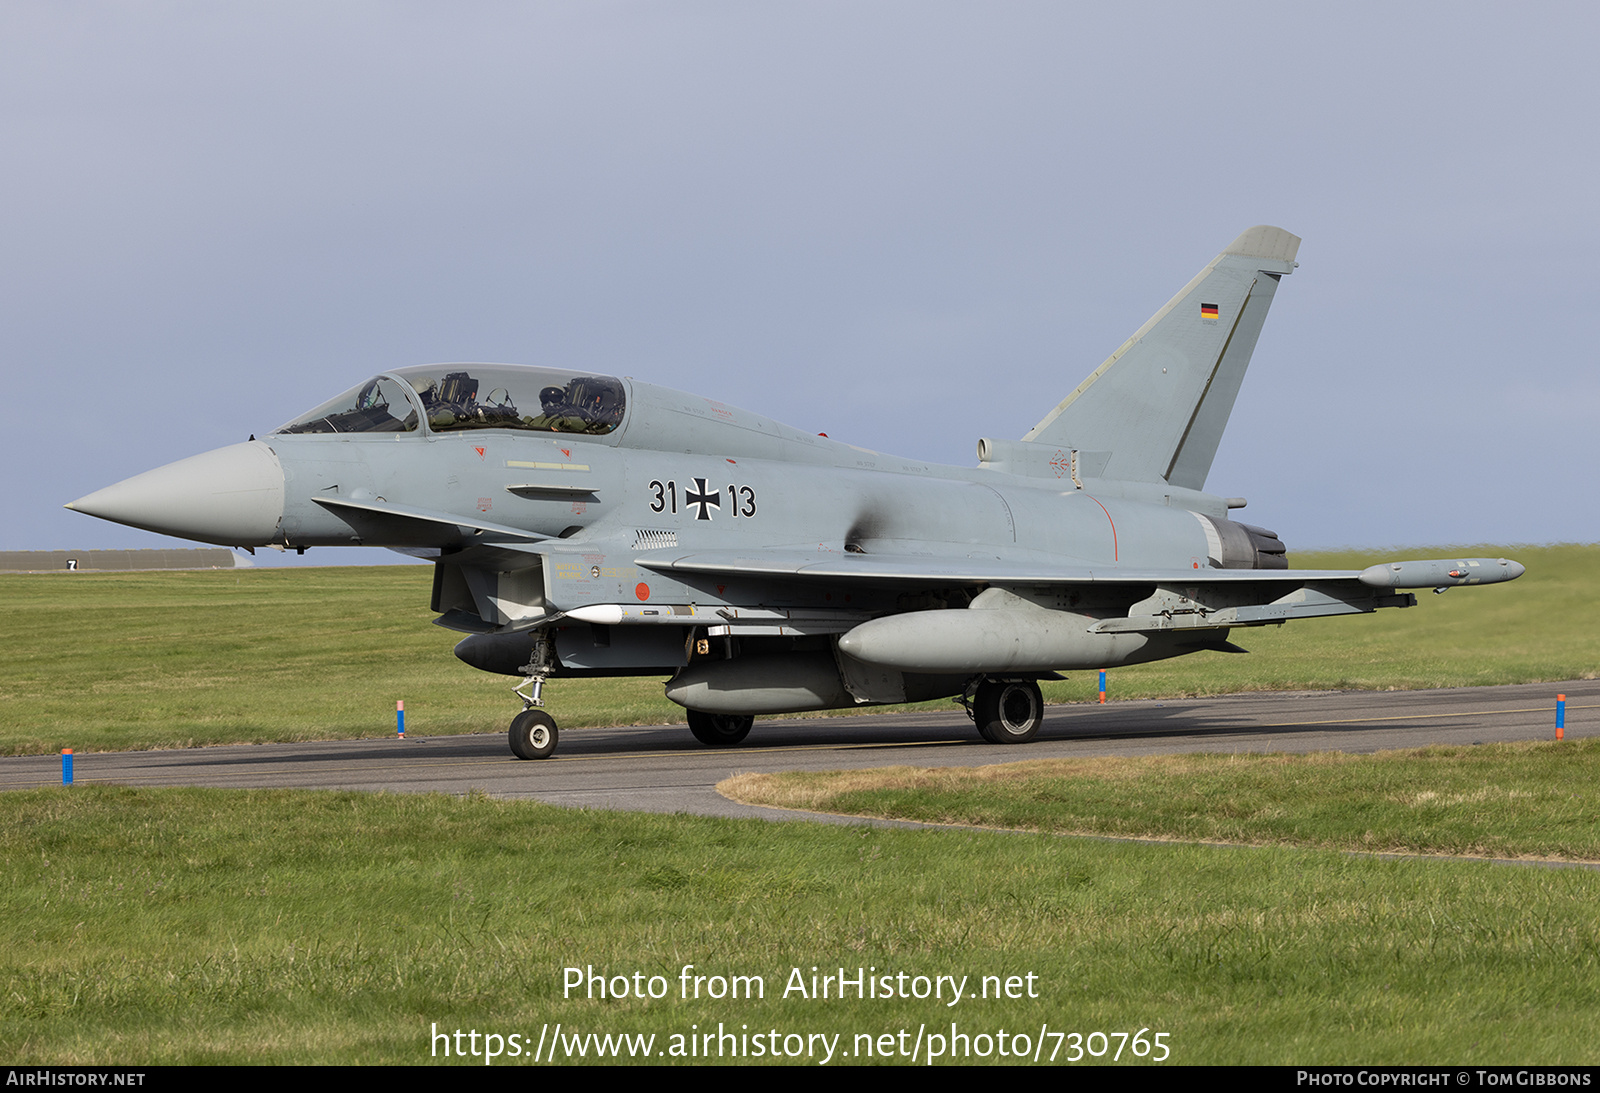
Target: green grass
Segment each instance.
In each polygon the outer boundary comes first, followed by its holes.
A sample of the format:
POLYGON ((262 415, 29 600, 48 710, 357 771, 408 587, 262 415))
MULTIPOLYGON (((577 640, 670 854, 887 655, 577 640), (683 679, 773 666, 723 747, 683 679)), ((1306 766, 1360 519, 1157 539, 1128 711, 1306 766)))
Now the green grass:
MULTIPOLYGON (((502 730, 518 707, 509 678, 486 675, 463 665, 449 651, 459 636, 430 625, 428 568, 399 566, 160 573, 0 575, 0 724, 0 754, 45 753, 69 746, 82 751, 383 735, 393 731, 394 701, 406 701, 408 730, 420 736, 502 730)), ((1528 566, 1528 575, 1509 585, 1422 595, 1419 607, 1366 617, 1318 620, 1233 633, 1251 656, 1208 653, 1111 672, 1112 698, 1194 695, 1258 689, 1411 688, 1591 678, 1600 666, 1600 630, 1591 623, 1600 607, 1600 546, 1470 548, 1475 554, 1510 554, 1528 566)), ((663 698, 660 679, 556 680, 546 691, 551 711, 563 728, 682 721, 683 711, 663 698)), ((1291 561, 1299 567, 1350 567, 1383 557, 1448 556, 1444 548, 1350 554, 1296 554, 1291 561)), ((1094 693, 1095 674, 1045 686, 1049 701, 1085 701, 1094 693)))
POLYGON ((1319 847, 1353 851, 1545 858, 1600 862, 1600 804, 1593 791, 1600 778, 1600 740, 1442 747, 1364 755, 1206 754, 1037 760, 975 768, 887 768, 821 773, 742 774, 718 787, 727 795, 748 803, 946 824, 965 824, 1056 833, 1319 847))
POLYGON ((524 801, 292 791, 157 790, 84 787, 5 793, 0 839, 0 1051, 11 1064, 430 1062, 430 1027, 535 1036, 546 1022, 579 1032, 679 1033, 725 1025, 853 1037, 958 1025, 967 1033, 1028 1030, 1166 1032, 1174 1063, 1593 1063, 1600 1038, 1600 877, 1590 871, 1354 858, 1326 850, 1139 845, 1021 834, 891 830, 567 811, 524 801), (793 967, 928 974, 1036 976, 1039 998, 982 1002, 784 1000, 780 993, 793 967), (650 1002, 561 998, 562 968, 589 965, 610 974, 662 974, 675 994, 650 1002), (764 1001, 681 1001, 675 991, 684 963, 704 974, 763 975, 764 1001))

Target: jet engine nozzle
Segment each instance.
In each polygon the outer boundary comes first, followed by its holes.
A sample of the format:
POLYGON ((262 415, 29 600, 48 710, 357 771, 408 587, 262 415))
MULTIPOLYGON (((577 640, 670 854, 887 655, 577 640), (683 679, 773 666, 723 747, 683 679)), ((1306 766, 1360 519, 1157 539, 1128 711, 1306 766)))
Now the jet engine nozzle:
POLYGON ((231 546, 265 546, 276 538, 284 509, 285 475, 276 454, 265 442, 253 441, 225 447, 162 466, 79 498, 64 507, 111 521, 177 537, 231 546))

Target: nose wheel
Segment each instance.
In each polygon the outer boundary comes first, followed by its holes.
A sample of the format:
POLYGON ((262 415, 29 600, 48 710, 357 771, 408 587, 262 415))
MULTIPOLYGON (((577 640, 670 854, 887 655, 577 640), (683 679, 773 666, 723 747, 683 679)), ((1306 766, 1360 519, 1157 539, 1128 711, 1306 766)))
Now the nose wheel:
POLYGON ((511 751, 520 759, 528 760, 543 759, 551 755, 556 748, 558 740, 558 730, 554 719, 542 709, 532 708, 523 711, 511 723, 509 737, 511 751))

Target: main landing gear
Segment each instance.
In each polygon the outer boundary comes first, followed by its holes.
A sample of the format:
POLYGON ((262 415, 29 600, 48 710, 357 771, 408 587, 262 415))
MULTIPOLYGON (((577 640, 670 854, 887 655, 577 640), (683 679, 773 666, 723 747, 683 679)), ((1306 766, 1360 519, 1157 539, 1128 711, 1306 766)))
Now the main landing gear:
POLYGON ((517 758, 526 760, 545 759, 555 751, 559 735, 555 720, 542 709, 542 687, 554 665, 553 651, 549 637, 542 631, 536 635, 530 662, 518 669, 527 673, 527 678, 512 690, 523 700, 524 710, 511 721, 509 736, 510 749, 517 758), (525 693, 524 688, 531 688, 531 693, 525 693))
POLYGON ((707 746, 718 747, 734 746, 743 741, 753 727, 754 715, 718 715, 690 709, 687 713, 689 728, 696 739, 707 746))
POLYGON ((963 702, 984 739, 995 744, 1020 744, 1032 740, 1043 725, 1044 705, 1040 689, 1036 681, 1031 679, 999 679, 985 678, 977 681, 963 697, 963 702))

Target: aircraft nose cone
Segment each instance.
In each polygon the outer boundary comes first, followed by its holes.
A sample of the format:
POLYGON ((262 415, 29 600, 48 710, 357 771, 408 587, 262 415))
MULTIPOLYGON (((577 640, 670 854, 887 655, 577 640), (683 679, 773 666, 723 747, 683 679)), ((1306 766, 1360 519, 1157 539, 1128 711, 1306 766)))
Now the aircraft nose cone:
POLYGON ((82 497, 65 506, 69 509, 138 528, 189 539, 233 546, 262 546, 274 539, 283 514, 285 478, 279 459, 265 443, 253 441, 219 449, 162 466, 82 497))

